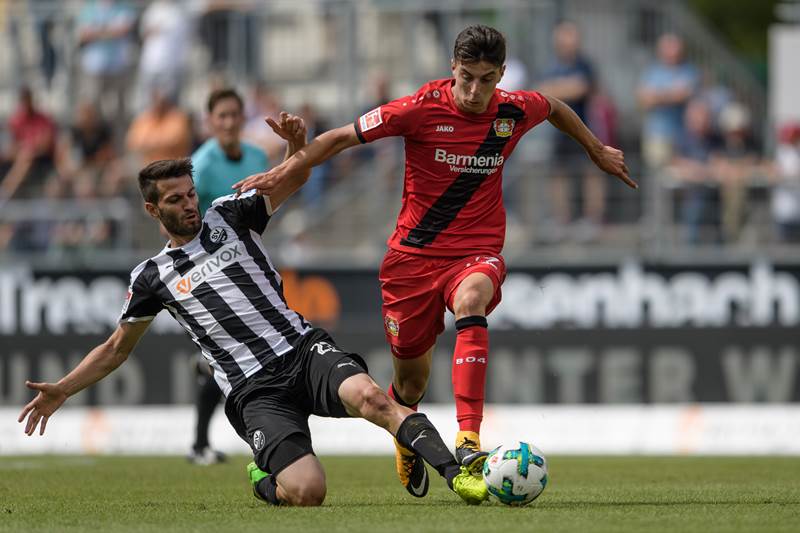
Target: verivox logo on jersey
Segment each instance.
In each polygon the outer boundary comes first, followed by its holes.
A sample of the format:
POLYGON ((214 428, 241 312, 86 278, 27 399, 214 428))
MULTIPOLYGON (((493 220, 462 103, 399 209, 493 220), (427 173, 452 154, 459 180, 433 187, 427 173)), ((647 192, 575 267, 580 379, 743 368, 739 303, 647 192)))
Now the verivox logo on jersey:
POLYGON ((362 133, 372 129, 382 124, 382 120, 381 107, 372 110, 363 115, 359 119, 359 125, 362 133))
POLYGON ((515 123, 514 119, 506 118, 501 118, 494 121, 493 126, 495 133, 498 137, 510 137, 513 133, 515 123))
POLYGON ((218 272, 242 256, 242 252, 239 247, 240 243, 234 242, 217 250, 215 253, 208 256, 177 281, 175 285, 175 289, 178 293, 186 295, 191 293, 192 289, 206 280, 212 275, 218 272))

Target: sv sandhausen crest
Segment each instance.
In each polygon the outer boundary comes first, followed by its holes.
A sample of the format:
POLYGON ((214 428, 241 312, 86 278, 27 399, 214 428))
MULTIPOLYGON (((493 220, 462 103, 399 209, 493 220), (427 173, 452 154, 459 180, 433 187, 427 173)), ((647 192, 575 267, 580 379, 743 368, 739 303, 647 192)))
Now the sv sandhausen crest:
POLYGON ((210 241, 214 243, 219 243, 224 242, 228 239, 228 235, 226 229, 222 227, 215 227, 211 229, 209 237, 210 241))
POLYGON ((253 435, 253 446, 255 450, 260 451, 265 445, 265 434, 260 430, 256 430, 253 435))
POLYGON ((513 133, 514 126, 515 124, 515 120, 510 118, 499 118, 494 121, 493 126, 495 133, 499 137, 510 137, 513 133))

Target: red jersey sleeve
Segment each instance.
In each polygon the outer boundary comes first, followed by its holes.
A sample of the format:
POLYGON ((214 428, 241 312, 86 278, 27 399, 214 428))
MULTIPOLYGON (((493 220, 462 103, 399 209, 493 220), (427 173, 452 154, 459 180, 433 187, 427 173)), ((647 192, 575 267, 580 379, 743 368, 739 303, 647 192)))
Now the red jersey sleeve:
POLYGON ((535 91, 520 91, 516 94, 521 94, 525 103, 525 111, 527 120, 526 127, 527 131, 548 118, 551 110, 550 105, 546 97, 540 93, 535 91))
POLYGON ((419 117, 422 112, 421 99, 416 95, 408 95, 380 106, 364 114, 355 121, 356 132, 362 143, 371 142, 381 138, 392 136, 411 136, 421 124, 419 117))

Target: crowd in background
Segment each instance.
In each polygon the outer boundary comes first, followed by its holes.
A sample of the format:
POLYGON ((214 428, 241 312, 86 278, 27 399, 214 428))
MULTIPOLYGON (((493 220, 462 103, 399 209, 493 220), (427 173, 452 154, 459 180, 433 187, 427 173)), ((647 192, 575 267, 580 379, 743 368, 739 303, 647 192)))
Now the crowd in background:
MULTIPOLYGON (((195 42, 205 44, 209 70, 205 92, 225 86, 225 66, 238 61, 255 76, 238 89, 244 94, 247 119, 243 137, 264 149, 273 165, 283 158, 284 142, 263 123, 265 116, 275 117, 282 109, 279 93, 269 86, 269 73, 259 73, 259 48, 255 36, 259 30, 246 2, 227 8, 225 3, 207 2, 203 10, 189 12, 184 2, 157 0, 138 10, 123 1, 84 1, 75 23, 78 48, 79 97, 66 117, 53 117, 39 102, 38 90, 50 90, 63 52, 52 43, 53 17, 58 17, 58 3, 36 12, 36 33, 39 40, 39 74, 30 87, 21 83, 15 108, 2 124, 4 144, 0 159, 0 209, 9 202, 37 199, 94 201, 121 196, 136 200, 135 173, 142 165, 158 159, 186 157, 208 137, 203 109, 186 106, 186 68, 195 42), (231 57, 231 21, 238 17, 247 55, 231 57)), ((641 110, 641 136, 633 141, 621 139, 616 104, 604 88, 600 74, 604 65, 595 63, 581 46, 581 28, 565 21, 554 27, 551 64, 541 72, 527 72, 523 61, 511 55, 502 89, 536 89, 566 101, 605 144, 624 147, 631 160, 640 155, 643 187, 661 187, 668 192, 681 240, 690 244, 737 243, 754 215, 749 202, 764 200, 776 242, 800 242, 800 125, 780 125, 775 149, 765 154, 764 127, 732 90, 685 59, 684 43, 678 34, 662 34, 653 51, 653 63, 643 71, 633 93, 641 110)), ((554 131, 547 178, 540 189, 548 196, 544 241, 602 241, 605 227, 614 219, 606 178, 598 175, 578 144, 554 131)), ((0 248, 18 251, 114 247, 117 234, 113 220, 81 219, 54 222, 44 215, 29 219, 0 222, 0 248)), ((330 187, 355 164, 386 164, 379 146, 317 169, 300 196, 305 206, 318 207, 330 187)), ((312 137, 334 125, 309 101, 293 111, 305 118, 312 137)), ((396 96, 386 76, 377 76, 365 110, 396 96)), ((5 17, 12 46, 16 34, 14 18, 5 17)))

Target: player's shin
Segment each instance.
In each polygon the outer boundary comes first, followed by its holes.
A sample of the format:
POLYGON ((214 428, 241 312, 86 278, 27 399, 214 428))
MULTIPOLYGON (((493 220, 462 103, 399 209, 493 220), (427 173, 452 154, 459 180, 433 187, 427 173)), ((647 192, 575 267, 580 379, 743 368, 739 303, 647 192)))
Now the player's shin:
POLYGON ((456 460, 444 443, 438 431, 423 413, 412 413, 404 419, 397 431, 396 438, 401 445, 419 455, 434 468, 447 480, 448 486, 452 487, 452 479, 460 473, 460 468, 456 460))
POLYGON ((457 334, 452 367, 452 378, 456 407, 456 414, 460 431, 479 434, 483 413, 489 344, 487 324, 486 318, 482 316, 468 316, 456 321, 457 334))

